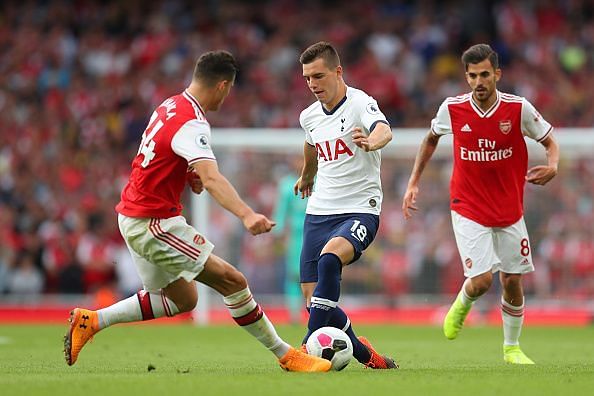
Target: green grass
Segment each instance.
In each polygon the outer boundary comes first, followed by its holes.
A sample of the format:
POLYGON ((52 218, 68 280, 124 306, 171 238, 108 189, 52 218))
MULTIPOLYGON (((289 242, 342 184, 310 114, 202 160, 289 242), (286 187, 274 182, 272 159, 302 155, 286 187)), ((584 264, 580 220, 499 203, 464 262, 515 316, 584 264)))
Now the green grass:
MULTIPOLYGON (((278 367, 273 357, 244 331, 232 326, 198 328, 187 325, 137 325, 133 326, 116 326, 98 334, 94 342, 86 346, 75 366, 68 367, 62 357, 62 336, 66 326, 0 326, 0 395, 15 395, 161 395, 165 396, 190 395, 357 395, 447 395, 575 395, 590 394, 594 388, 594 328, 525 328, 522 340, 523 349, 538 365, 529 367, 508 366, 501 359, 501 328, 465 328, 457 341, 446 341, 438 327, 359 326, 358 331, 372 340, 378 349, 396 357, 402 368, 397 371, 378 371, 366 370, 354 360, 344 371, 318 374, 286 373, 278 367), (147 371, 149 365, 155 366, 155 370, 147 371)), ((280 326, 279 333, 292 344, 298 345, 303 332, 303 327, 280 326)))

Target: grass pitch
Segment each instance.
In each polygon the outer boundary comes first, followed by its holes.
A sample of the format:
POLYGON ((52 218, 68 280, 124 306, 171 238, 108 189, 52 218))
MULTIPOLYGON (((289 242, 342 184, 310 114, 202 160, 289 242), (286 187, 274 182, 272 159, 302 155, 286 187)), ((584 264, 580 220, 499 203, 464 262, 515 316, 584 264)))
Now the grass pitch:
MULTIPOLYGON (((500 328, 464 328, 458 340, 447 341, 436 327, 357 326, 358 333, 367 336, 379 350, 395 357, 401 366, 401 370, 377 371, 365 369, 354 360, 344 371, 315 374, 286 373, 279 368, 273 356, 241 329, 233 326, 207 327, 202 328, 189 325, 117 325, 97 335, 93 343, 86 346, 75 366, 69 367, 64 362, 62 351, 62 338, 67 326, 0 326, 0 395, 78 395, 166 395, 302 395, 441 395, 571 395, 592 394, 594 387, 594 328, 525 328, 522 337, 522 349, 536 362, 536 366, 509 366, 502 361, 502 336, 500 328)), ((300 326, 278 326, 280 335, 294 345, 298 345, 305 329, 300 326)))

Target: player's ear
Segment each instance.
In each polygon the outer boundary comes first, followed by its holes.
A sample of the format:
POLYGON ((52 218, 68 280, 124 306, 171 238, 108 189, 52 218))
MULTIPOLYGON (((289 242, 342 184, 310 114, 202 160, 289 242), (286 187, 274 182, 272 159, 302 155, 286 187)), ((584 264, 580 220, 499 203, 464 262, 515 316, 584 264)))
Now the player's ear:
POLYGON ((341 65, 338 65, 336 68, 336 72, 338 77, 342 77, 343 73, 343 69, 341 65))
POLYGON ((500 79, 502 75, 502 70, 500 68, 496 68, 498 69, 495 69, 495 79, 497 83, 500 79))
POLYGON ((230 82, 227 80, 220 80, 216 85, 216 90, 219 91, 223 91, 226 89, 227 85, 230 82))

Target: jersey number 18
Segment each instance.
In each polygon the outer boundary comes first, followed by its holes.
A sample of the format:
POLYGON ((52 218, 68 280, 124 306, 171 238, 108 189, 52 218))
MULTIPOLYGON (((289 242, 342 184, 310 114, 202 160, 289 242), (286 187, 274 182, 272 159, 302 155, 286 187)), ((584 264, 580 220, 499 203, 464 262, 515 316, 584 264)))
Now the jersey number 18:
POLYGON ((350 230, 351 231, 351 235, 356 238, 362 242, 364 242, 365 239, 367 235, 367 229, 365 225, 361 224, 360 225, 361 221, 357 220, 354 220, 353 225, 350 230))

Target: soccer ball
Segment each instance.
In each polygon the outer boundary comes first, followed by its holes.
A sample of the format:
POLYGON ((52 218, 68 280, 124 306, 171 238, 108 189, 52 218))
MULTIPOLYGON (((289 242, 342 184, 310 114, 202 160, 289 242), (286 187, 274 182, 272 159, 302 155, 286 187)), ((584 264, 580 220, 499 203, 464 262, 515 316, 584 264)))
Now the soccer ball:
POLYGON ((329 360, 332 364, 332 369, 338 371, 344 369, 349 363, 353 355, 353 346, 351 341, 347 334, 341 330, 333 327, 322 327, 311 334, 306 343, 306 347, 308 354, 329 360))

